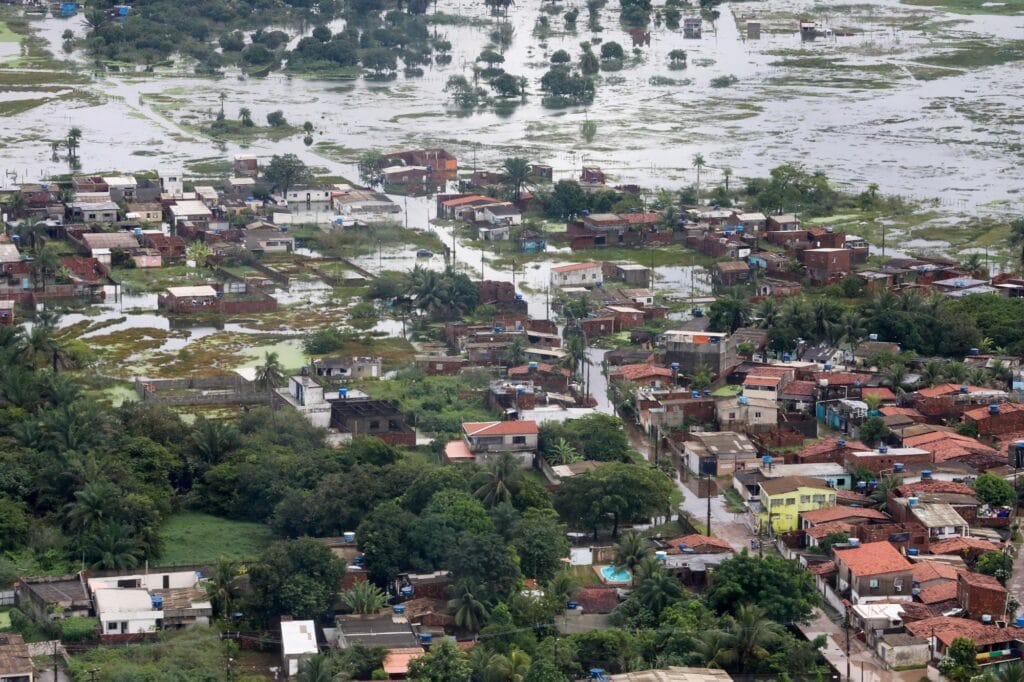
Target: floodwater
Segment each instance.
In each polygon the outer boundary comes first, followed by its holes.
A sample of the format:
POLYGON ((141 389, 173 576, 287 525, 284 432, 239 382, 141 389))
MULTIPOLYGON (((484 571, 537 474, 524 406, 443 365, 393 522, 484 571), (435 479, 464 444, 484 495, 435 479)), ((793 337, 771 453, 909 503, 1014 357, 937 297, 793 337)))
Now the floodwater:
MULTIPOLYGON (((265 79, 244 79, 234 71, 218 81, 171 73, 107 75, 88 88, 109 98, 105 103, 53 102, 7 119, 0 166, 30 177, 66 170, 51 160, 47 139, 64 125, 83 128, 80 156, 87 168, 138 170, 233 154, 243 147, 209 141, 179 126, 211 119, 224 92, 229 116, 244 106, 260 121, 271 111, 282 107, 291 123, 312 122, 317 128, 314 147, 304 147, 300 135, 281 141, 254 140, 246 149, 262 156, 291 151, 324 170, 354 175, 350 160, 362 150, 438 144, 458 154, 462 167, 492 167, 516 152, 555 166, 556 178, 574 176, 583 162, 602 166, 616 181, 652 186, 678 186, 696 179, 690 161, 699 152, 708 162, 701 184, 719 183, 723 166, 732 167, 736 178, 759 176, 780 163, 795 161, 826 171, 830 177, 855 189, 876 181, 884 192, 919 198, 935 198, 952 211, 973 211, 1016 194, 1024 179, 1019 149, 1008 144, 1020 139, 1022 119, 1013 114, 1024 71, 1013 63, 963 70, 930 68, 917 61, 974 40, 997 46, 1024 35, 1024 16, 955 15, 887 0, 858 5, 789 0, 724 4, 715 26, 705 22, 701 40, 684 40, 681 33, 653 27, 651 44, 632 57, 630 36, 619 26, 617 3, 612 2, 600 13, 601 32, 592 33, 583 7, 574 33, 564 33, 561 15, 549 16, 551 34, 534 33, 541 0, 525 0, 512 7, 508 20, 515 33, 502 65, 509 73, 528 76, 531 86, 527 101, 506 111, 483 109, 468 114, 450 110, 443 88, 450 75, 465 74, 487 42, 491 27, 439 25, 431 29, 454 44, 450 65, 429 67, 423 78, 398 77, 390 82, 300 80, 277 73, 265 79), (565 49, 576 58, 581 40, 618 41, 627 50, 626 69, 602 73, 593 106, 543 109, 538 85, 552 51, 565 49), (798 16, 811 18, 836 29, 853 29, 858 34, 803 43, 795 28, 798 16), (839 67, 822 69, 779 63, 792 58, 831 60, 839 67), (668 53, 675 48, 688 52, 689 69, 668 70, 668 53), (764 22, 760 40, 746 40, 746 19, 764 22), (596 122, 597 136, 588 144, 579 135, 583 121, 596 122), (173 97, 173 105, 160 112, 145 95, 173 97), (713 78, 732 75, 739 80, 733 87, 711 88, 713 78)), ((81 18, 48 18, 36 24, 58 56, 63 29, 83 30, 81 18)), ((493 22, 482 2, 439 0, 439 12, 493 22)))

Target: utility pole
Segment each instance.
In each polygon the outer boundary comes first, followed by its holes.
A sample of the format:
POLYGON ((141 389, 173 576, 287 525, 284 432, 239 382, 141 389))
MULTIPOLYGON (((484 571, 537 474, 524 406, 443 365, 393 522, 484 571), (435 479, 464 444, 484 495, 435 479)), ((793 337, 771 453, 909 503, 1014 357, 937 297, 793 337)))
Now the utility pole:
POLYGON ((712 477, 709 470, 707 482, 707 518, 706 533, 709 538, 711 535, 711 485, 712 477))
POLYGON ((849 609, 847 609, 844 622, 845 638, 846 666, 846 677, 848 681, 852 679, 851 674, 850 645, 850 620, 849 609))

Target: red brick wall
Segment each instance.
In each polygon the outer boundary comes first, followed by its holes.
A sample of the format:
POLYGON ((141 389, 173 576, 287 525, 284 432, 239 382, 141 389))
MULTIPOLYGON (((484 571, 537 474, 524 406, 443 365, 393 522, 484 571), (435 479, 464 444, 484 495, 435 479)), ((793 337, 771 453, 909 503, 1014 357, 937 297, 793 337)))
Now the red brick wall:
POLYGON ((989 436, 1006 434, 1024 432, 1024 410, 1020 410, 1010 411, 1008 410, 995 415, 987 414, 982 419, 974 420, 977 425, 979 436, 989 436))
POLYGON ((887 457, 882 456, 864 457, 855 457, 852 451, 845 454, 844 465, 851 471, 855 471, 859 468, 867 469, 877 474, 884 470, 892 469, 894 463, 914 464, 925 463, 931 463, 933 459, 931 453, 894 455, 887 457))
POLYGON ((966 609, 972 618, 986 614, 997 616, 1003 613, 1005 608, 1006 592, 1001 590, 995 590, 968 584, 964 579, 958 579, 957 596, 961 606, 966 609))

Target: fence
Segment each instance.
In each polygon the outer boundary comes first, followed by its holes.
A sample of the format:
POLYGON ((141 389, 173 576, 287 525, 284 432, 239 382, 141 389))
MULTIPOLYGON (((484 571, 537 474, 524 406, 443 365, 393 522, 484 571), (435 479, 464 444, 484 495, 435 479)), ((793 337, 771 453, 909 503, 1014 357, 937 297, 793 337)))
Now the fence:
POLYGON ((216 377, 198 377, 186 379, 157 379, 135 378, 135 388, 142 402, 152 402, 165 405, 196 405, 269 403, 270 393, 265 389, 236 375, 216 377))
POLYGON ((15 605, 16 601, 16 592, 12 590, 7 590, 3 591, 0 591, 0 606, 11 606, 15 605))

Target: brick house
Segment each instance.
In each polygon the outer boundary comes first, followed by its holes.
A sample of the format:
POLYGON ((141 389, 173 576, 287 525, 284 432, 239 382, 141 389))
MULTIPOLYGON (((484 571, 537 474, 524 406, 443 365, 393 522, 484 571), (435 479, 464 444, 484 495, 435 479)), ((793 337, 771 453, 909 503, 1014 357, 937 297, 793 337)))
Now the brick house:
POLYGON ((1008 403, 998 403, 966 411, 963 415, 965 423, 972 424, 976 426, 979 437, 997 437, 1003 435, 1024 432, 1024 404, 1008 403))
POLYGON ((885 600, 912 601, 911 589, 913 580, 911 563, 889 542, 877 542, 862 544, 858 542, 856 546, 845 549, 836 549, 835 554, 839 591, 844 594, 848 593, 850 601, 854 604, 885 600))
POLYGON ((730 286, 747 283, 751 280, 752 269, 746 261, 727 261, 714 264, 711 269, 712 279, 715 285, 720 286, 730 286))
POLYGON ((967 571, 962 571, 959 575, 957 581, 957 599, 970 617, 979 617, 985 615, 999 616, 1005 613, 1007 602, 1007 590, 995 577, 967 571))
POLYGON ((560 393, 568 393, 571 373, 568 369, 547 363, 531 362, 526 364, 508 369, 508 375, 510 379, 521 380, 529 380, 546 391, 560 393))
POLYGON ((378 438, 388 444, 415 447, 416 436, 415 431, 407 424, 397 405, 389 401, 356 399, 332 401, 330 423, 331 427, 351 436, 366 435, 378 438))
POLYGON ((816 248, 803 251, 803 263, 807 271, 809 279, 816 284, 826 284, 841 279, 851 271, 851 252, 843 248, 816 248))

